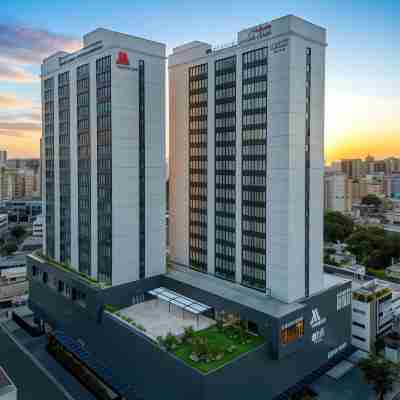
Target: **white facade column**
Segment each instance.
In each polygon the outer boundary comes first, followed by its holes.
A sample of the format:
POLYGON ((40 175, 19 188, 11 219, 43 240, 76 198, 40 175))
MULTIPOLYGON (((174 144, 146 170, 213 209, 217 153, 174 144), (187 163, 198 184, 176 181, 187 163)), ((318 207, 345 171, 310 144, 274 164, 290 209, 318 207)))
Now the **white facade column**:
POLYGON ((79 237, 78 202, 78 154, 77 121, 77 95, 76 68, 72 68, 69 73, 70 77, 70 183, 71 225, 71 266, 79 271, 79 237))
POLYGON ((241 52, 237 52, 236 55, 236 264, 235 279, 237 283, 242 283, 242 85, 242 56, 241 52))
POLYGON ((54 229, 55 227, 54 235, 54 255, 56 260, 60 262, 60 168, 59 161, 60 157, 59 154, 60 150, 59 141, 59 115, 58 92, 58 74, 54 74, 54 142, 54 229))
POLYGON ((215 83, 215 63, 213 59, 208 62, 208 116, 207 137, 208 141, 207 148, 207 217, 207 271, 210 275, 215 273, 215 83))
POLYGON ((98 274, 98 214, 97 210, 98 206, 97 199, 97 116, 96 75, 96 59, 93 59, 90 64, 90 78, 89 76, 90 88, 89 94, 90 100, 89 102, 90 118, 89 124, 90 128, 90 141, 91 175, 91 276, 96 279, 98 274))

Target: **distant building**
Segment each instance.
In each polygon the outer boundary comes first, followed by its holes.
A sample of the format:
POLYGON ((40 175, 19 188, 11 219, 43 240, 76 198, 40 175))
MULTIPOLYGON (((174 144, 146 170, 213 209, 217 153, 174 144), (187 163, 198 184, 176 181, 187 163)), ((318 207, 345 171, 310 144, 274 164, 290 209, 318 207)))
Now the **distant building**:
POLYGON ((0 400, 17 400, 17 392, 18 394, 17 388, 6 373, 4 369, 0 367, 0 400))
POLYGON ((43 248, 43 241, 42 237, 32 236, 27 238, 26 238, 20 246, 19 251, 24 252, 31 252, 37 250, 42 250, 43 248))
POLYGON ((9 168, 3 165, 4 166, 0 166, 0 201, 5 200, 11 200, 15 198, 18 192, 17 183, 17 170, 15 169, 9 168))
POLYGON ((387 194, 392 198, 396 199, 400 199, 400 172, 390 176, 388 179, 388 183, 387 194))
POLYGON ((367 184, 365 180, 360 178, 361 179, 352 179, 350 183, 349 182, 351 193, 352 201, 355 202, 361 202, 361 201, 367 194, 367 184))
POLYGON ((329 174, 325 174, 324 179, 324 208, 345 213, 351 211, 352 201, 351 181, 347 177, 344 173, 333 173, 329 174))
POLYGON ((39 215, 35 220, 33 223, 33 230, 32 235, 35 237, 43 237, 43 229, 44 219, 43 215, 39 215))
POLYGON ((391 265, 391 266, 386 268, 385 271, 386 275, 391 278, 398 279, 400 282, 400 263, 398 264, 391 265))
POLYGON ((5 150, 0 150, 0 165, 5 165, 7 161, 7 151, 5 150))
POLYGON ((341 172, 342 172, 346 174, 348 178, 357 179, 363 176, 363 163, 361 159, 342 159, 341 162, 341 172))
POLYGON ((8 227, 8 214, 0 214, 0 232, 4 230, 8 227))
POLYGON ((22 254, 4 257, 0 257, 0 305, 10 305, 20 297, 26 294, 29 286, 27 278, 26 256, 22 254))

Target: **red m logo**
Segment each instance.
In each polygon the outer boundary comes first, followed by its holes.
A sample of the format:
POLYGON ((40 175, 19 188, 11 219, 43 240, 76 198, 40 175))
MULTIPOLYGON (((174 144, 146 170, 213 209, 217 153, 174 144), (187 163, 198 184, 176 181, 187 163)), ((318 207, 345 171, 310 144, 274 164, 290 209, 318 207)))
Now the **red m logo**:
POLYGON ((125 52, 120 51, 119 53, 118 51, 118 55, 116 63, 120 65, 127 65, 131 64, 129 62, 128 54, 125 52))

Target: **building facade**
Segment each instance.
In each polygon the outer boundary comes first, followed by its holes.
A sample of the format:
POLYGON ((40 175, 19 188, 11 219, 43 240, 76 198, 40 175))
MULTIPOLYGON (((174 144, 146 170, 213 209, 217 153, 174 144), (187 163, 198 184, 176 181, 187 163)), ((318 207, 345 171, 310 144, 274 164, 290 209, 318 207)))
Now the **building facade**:
MULTIPOLYGON (((123 168, 114 170, 114 164, 131 161, 130 136, 135 131, 135 143, 139 148, 149 140, 157 140, 157 133, 147 134, 149 113, 156 112, 159 99, 152 99, 146 85, 147 61, 135 63, 135 53, 128 52, 128 43, 118 44, 111 61, 101 61, 109 49, 102 30, 88 35, 84 50, 73 55, 52 57, 57 66, 65 60, 69 66, 70 98, 77 99, 70 114, 70 139, 61 139, 70 149, 71 229, 85 246, 71 245, 72 265, 80 266, 79 271, 60 265, 59 234, 61 172, 59 167, 61 152, 57 130, 61 119, 47 102, 58 105, 55 77, 66 70, 50 73, 44 78, 49 130, 42 146, 49 156, 43 167, 50 178, 44 188, 46 203, 46 257, 38 252, 28 256, 29 302, 39 326, 74 343, 80 343, 137 393, 121 393, 127 399, 151 399, 238 400, 248 395, 250 386, 254 396, 280 400, 287 398, 308 380, 326 371, 351 352, 351 298, 350 281, 322 274, 324 61, 325 53, 325 31, 292 15, 239 32, 237 46, 215 51, 207 44, 198 42, 178 47, 170 58, 170 102, 171 120, 169 198, 170 253, 172 260, 167 270, 152 268, 149 274, 148 247, 158 262, 164 258, 164 214, 153 226, 146 213, 148 187, 154 187, 164 200, 163 190, 150 181, 144 167, 151 159, 149 152, 137 153, 134 174, 138 177, 136 197, 127 192, 128 181, 122 181, 123 168), (208 318, 212 329, 221 316, 243 322, 249 331, 263 340, 261 345, 206 373, 168 351, 160 340, 176 329, 189 312, 208 318), (118 115, 118 107, 112 108, 112 117, 121 123, 134 109, 127 109, 133 86, 139 118, 128 123, 138 128, 127 131, 123 145, 127 153, 113 151, 120 132, 112 125, 112 254, 119 259, 112 263, 112 287, 81 274, 90 267, 91 276, 101 280, 101 263, 95 264, 96 233, 102 231, 98 215, 109 212, 110 201, 99 202, 96 196, 100 185, 105 196, 109 190, 109 181, 92 177, 110 164, 98 150, 100 119, 107 108, 90 95, 94 72, 106 75, 98 89, 109 96, 109 64, 111 63, 111 100, 129 113, 118 115), (137 86, 122 79, 117 86, 127 94, 119 99, 113 84, 115 75, 132 73, 130 66, 137 67, 137 86), (155 317, 139 321, 138 308, 158 313, 155 317), (132 221, 125 205, 135 201, 136 219, 132 221), (129 252, 124 247, 124 228, 129 235, 129 252), (129 308, 134 318, 119 318, 129 308), (136 255, 135 263, 129 257, 131 251, 136 255), (78 124, 78 130, 72 135, 72 127, 78 124), (93 102, 98 115, 92 115, 93 102), (98 275, 91 270, 98 265, 98 275), (124 224, 113 216, 124 218, 124 224)), ((157 70, 163 72, 161 61, 157 60, 157 70)), ((163 212, 158 201, 156 213, 163 212)), ((198 318, 192 329, 199 329, 198 318)), ((156 177, 164 180, 164 172, 156 177)))
POLYGON ((341 162, 341 172, 345 173, 349 178, 353 179, 357 179, 365 175, 365 170, 363 162, 361 159, 342 159, 341 162))
POLYGON ((5 165, 7 161, 7 151, 5 150, 0 150, 0 165, 5 165))
POLYGON ((293 16, 287 16, 268 23, 240 31, 235 45, 221 49, 214 49, 208 43, 192 42, 175 48, 169 59, 170 101, 170 254, 173 262, 262 291, 289 303, 319 290, 322 284, 323 143, 326 30, 293 16))
POLYGON ((351 189, 352 181, 348 179, 346 175, 342 173, 330 173, 324 175, 324 208, 339 212, 346 213, 351 211, 352 203, 352 191, 351 189))
POLYGON ((58 52, 43 61, 42 70, 43 140, 42 152, 43 196, 45 207, 44 251, 50 258, 66 263, 97 280, 110 284, 117 284, 163 273, 165 266, 164 258, 165 162, 165 46, 159 43, 103 29, 98 29, 84 36, 82 49, 72 54, 58 52))
POLYGON ((379 281, 374 280, 367 283, 353 291, 352 310, 352 344, 356 347, 369 352, 373 351, 377 338, 385 336, 391 331, 393 323, 393 308, 392 291, 389 286, 383 281, 379 281))

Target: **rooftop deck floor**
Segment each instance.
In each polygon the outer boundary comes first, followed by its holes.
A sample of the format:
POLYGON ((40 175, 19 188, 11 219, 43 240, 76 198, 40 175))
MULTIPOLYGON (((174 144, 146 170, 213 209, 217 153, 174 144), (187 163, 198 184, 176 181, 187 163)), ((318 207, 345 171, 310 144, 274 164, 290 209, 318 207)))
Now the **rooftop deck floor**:
POLYGON ((154 339, 160 336, 165 337, 169 332, 176 336, 180 335, 184 333, 184 329, 191 326, 196 331, 205 329, 215 324, 214 320, 203 315, 194 315, 172 304, 169 304, 161 300, 155 299, 131 306, 120 310, 120 314, 130 318, 137 324, 142 325, 145 329, 144 334, 154 339))

